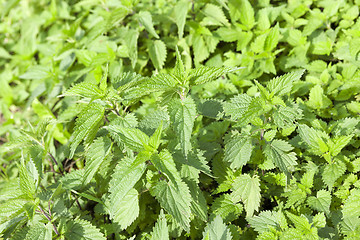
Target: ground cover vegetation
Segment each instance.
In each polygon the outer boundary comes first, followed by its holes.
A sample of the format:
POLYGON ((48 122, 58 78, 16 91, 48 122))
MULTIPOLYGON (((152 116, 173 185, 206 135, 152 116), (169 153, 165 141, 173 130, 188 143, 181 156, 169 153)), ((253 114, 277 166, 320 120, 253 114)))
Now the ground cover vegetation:
POLYGON ((259 0, 202 0, 198 1, 136 0, 0 0, 0 232, 2 239, 212 239, 358 239, 360 235, 360 129, 360 63, 359 59, 360 41, 359 0, 295 0, 281 1, 259 0))

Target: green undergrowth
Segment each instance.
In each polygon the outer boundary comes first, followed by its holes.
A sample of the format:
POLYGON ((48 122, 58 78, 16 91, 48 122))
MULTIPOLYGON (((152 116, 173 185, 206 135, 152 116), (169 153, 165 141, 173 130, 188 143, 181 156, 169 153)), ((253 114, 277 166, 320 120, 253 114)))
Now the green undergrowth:
POLYGON ((248 239, 358 239, 360 235, 360 68, 360 39, 359 0, 293 0, 283 1, 217 0, 211 1, 123 0, 68 0, 0 0, 0 239, 155 239, 207 239, 211 240, 248 239))

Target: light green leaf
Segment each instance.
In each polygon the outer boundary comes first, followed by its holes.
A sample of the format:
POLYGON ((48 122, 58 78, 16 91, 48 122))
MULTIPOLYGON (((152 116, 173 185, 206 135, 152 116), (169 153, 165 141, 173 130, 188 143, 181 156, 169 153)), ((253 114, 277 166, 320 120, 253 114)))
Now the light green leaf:
POLYGON ((154 187, 150 189, 151 194, 156 197, 160 204, 167 212, 173 216, 175 220, 182 228, 188 232, 190 229, 190 220, 191 212, 190 208, 191 202, 191 197, 187 186, 183 181, 179 182, 175 185, 171 182, 159 181, 154 187))
POLYGON ((275 27, 271 28, 265 40, 264 49, 266 51, 271 51, 277 46, 279 39, 279 25, 278 23, 275 27))
POLYGON ((323 132, 315 129, 303 124, 300 124, 298 128, 298 132, 301 139, 310 147, 310 151, 317 155, 321 155, 324 153, 328 151, 328 149, 327 145, 324 140, 329 139, 329 137, 323 132))
POLYGON ((242 135, 230 138, 228 142, 226 142, 225 146, 224 161, 229 162, 231 163, 230 167, 233 169, 237 169, 240 168, 246 164, 250 159, 254 146, 252 145, 252 141, 250 137, 242 135))
POLYGON ((123 198, 119 198, 115 203, 113 197, 112 200, 111 212, 112 220, 118 224, 120 224, 119 225, 121 229, 125 229, 131 225, 136 219, 139 215, 139 200, 138 198, 139 194, 137 190, 133 188, 131 188, 123 198))
POLYGON ((35 183, 34 179, 30 176, 28 171, 24 165, 22 164, 20 165, 19 166, 19 174, 20 188, 23 194, 25 194, 29 199, 34 198, 34 195, 36 191, 35 183))
POLYGON ((329 142, 329 151, 331 155, 332 156, 334 157, 338 155, 341 151, 352 139, 354 135, 352 133, 351 135, 345 136, 340 136, 336 137, 330 141, 329 142))
POLYGON ((290 106, 292 107, 286 106, 287 107, 281 106, 279 106, 277 110, 273 113, 274 123, 280 128, 285 128, 294 126, 294 122, 302 117, 302 111, 295 105, 290 106))
POLYGON ((332 105, 332 101, 324 94, 324 90, 323 89, 320 85, 317 85, 312 88, 311 89, 309 95, 309 100, 307 103, 307 104, 310 108, 317 109, 325 109, 332 105))
POLYGON ((322 174, 322 178, 325 184, 331 189, 333 186, 336 180, 345 173, 346 169, 346 166, 342 161, 336 160, 335 161, 325 166, 322 174))
POLYGON ((206 4, 204 10, 203 8, 203 12, 207 17, 204 18, 203 21, 207 25, 217 25, 222 26, 220 25, 228 26, 230 25, 227 19, 222 10, 219 6, 209 3, 207 4, 206 4))
POLYGON ((149 48, 148 46, 150 58, 155 68, 158 70, 162 69, 166 59, 167 54, 166 47, 163 41, 159 40, 157 40, 149 42, 149 48))
POLYGON ((139 35, 139 34, 138 30, 132 29, 123 29, 123 40, 128 51, 128 55, 131 61, 132 68, 134 69, 137 62, 138 56, 138 51, 137 46, 139 35))
POLYGON ((52 225, 48 224, 49 225, 45 225, 42 223, 38 222, 38 223, 31 226, 29 231, 28 231, 26 235, 25 240, 31 240, 38 239, 47 240, 51 240, 52 238, 52 234, 53 228, 52 230, 52 225))
POLYGON ((139 15, 139 19, 140 23, 144 26, 147 31, 156 38, 159 38, 159 36, 156 32, 153 25, 151 13, 147 11, 140 11, 139 15))
POLYGON ((252 28, 255 24, 254 10, 249 1, 247 0, 230 0, 229 2, 230 16, 233 22, 234 22, 240 19, 241 23, 246 26, 248 30, 252 29, 252 28))
POLYGON ((242 204, 238 203, 234 203, 230 194, 224 194, 219 197, 215 199, 211 206, 211 210, 215 215, 219 215, 223 218, 225 222, 229 222, 233 221, 239 217, 243 210, 242 204))
POLYGON ((242 201, 244 204, 246 212, 246 216, 249 217, 253 216, 255 210, 256 211, 257 211, 260 205, 260 201, 261 197, 260 192, 261 191, 260 186, 260 182, 259 178, 255 174, 252 178, 247 174, 243 174, 235 179, 232 187, 232 191, 233 191, 231 195, 233 199, 234 202, 237 202, 242 201))
POLYGON ((89 149, 86 154, 86 161, 84 179, 84 184, 88 184, 92 179, 95 174, 98 170, 101 164, 102 164, 106 157, 108 157, 111 152, 112 143, 111 142, 109 138, 105 137, 99 137, 101 138, 97 138, 90 146, 89 149))
POLYGON ((309 197, 307 201, 307 202, 311 208, 312 207, 314 210, 321 211, 322 211, 328 214, 330 212, 329 207, 330 209, 331 199, 331 193, 325 190, 320 190, 319 192, 318 190, 316 197, 312 196, 309 197))
POLYGON ((160 213, 157 222, 156 222, 151 235, 151 240, 168 240, 169 238, 169 233, 167 224, 166 220, 165 215, 162 209, 161 208, 160 213))
POLYGON ((282 212, 268 211, 263 211, 257 216, 255 216, 247 218, 247 219, 249 223, 257 232, 262 233, 268 231, 272 228, 274 228, 278 230, 285 229, 287 228, 287 221, 284 214, 282 212))
POLYGON ((208 212, 207 210, 208 206, 205 197, 203 193, 196 182, 194 181, 186 181, 186 182, 189 187, 192 200, 191 203, 191 212, 197 217, 203 221, 207 221, 208 216, 208 212))
POLYGON ((95 84, 87 82, 82 82, 78 84, 77 84, 68 90, 62 95, 65 96, 80 96, 93 99, 101 98, 105 96, 105 92, 104 92, 95 84))
POLYGON ((286 94, 290 93, 291 90, 293 85, 293 82, 296 81, 300 80, 300 79, 304 72, 304 70, 297 70, 299 71, 295 71, 276 77, 269 81, 268 85, 267 83, 267 88, 270 92, 270 97, 277 96, 282 96, 286 94))
POLYGON ((138 215, 139 210, 138 201, 138 194, 134 187, 145 171, 146 168, 144 162, 143 162, 133 158, 123 158, 116 167, 113 174, 109 184, 109 202, 107 205, 111 218, 120 225, 124 229, 135 220, 138 215), (126 216, 124 219, 124 211, 128 208, 129 219, 128 220, 126 216), (126 204, 127 208, 123 208, 126 204))
POLYGON ((242 68, 224 67, 211 67, 201 66, 190 71, 188 76, 190 80, 191 81, 192 81, 194 85, 197 85, 205 83, 216 79, 228 73, 230 73, 238 70, 242 68))
POLYGON ((358 217, 360 216, 360 209, 359 205, 360 201, 360 189, 353 189, 352 191, 351 189, 350 196, 344 201, 342 212, 345 219, 347 218, 358 217))
POLYGON ((33 79, 35 80, 40 79, 44 79, 50 77, 51 75, 50 69, 46 66, 37 65, 30 67, 27 71, 27 72, 21 75, 20 78, 25 79, 33 79))
POLYGON ((89 222, 85 220, 80 219, 76 219, 74 220, 70 220, 67 222, 65 236, 66 239, 77 240, 106 240, 106 239, 99 229, 94 226, 89 222))
POLYGON ((208 224, 205 228, 204 232, 203 233, 203 240, 231 240, 232 238, 231 232, 230 231, 228 227, 223 223, 222 218, 218 215, 217 215, 212 222, 208 223, 208 224))
POLYGON ((265 156, 270 160, 273 161, 276 166, 280 168, 280 170, 284 172, 284 173, 288 173, 292 170, 293 166, 297 165, 297 161, 296 163, 297 158, 295 153, 294 152, 290 152, 293 148, 290 144, 282 140, 280 140, 276 139, 266 145, 264 152, 265 156))
POLYGON ((148 144, 149 140, 149 136, 148 136, 140 130, 136 128, 125 128, 121 126, 115 125, 111 125, 106 127, 112 134, 113 137, 118 138, 119 141, 123 143, 130 149, 137 152, 141 151, 144 147, 144 146, 148 144))
POLYGON ((252 99, 251 97, 246 94, 239 94, 232 98, 231 98, 229 102, 225 102, 224 104, 224 108, 225 114, 231 116, 232 120, 236 120, 242 116, 247 110, 251 103, 252 99))
POLYGON ((96 133, 99 126, 103 118, 105 109, 102 105, 93 102, 88 105, 80 114, 76 121, 75 128, 72 137, 70 145, 70 154, 69 158, 73 157, 77 147, 83 139, 88 142, 92 140, 96 133))
POLYGON ((186 158, 188 153, 191 149, 191 141, 190 141, 196 115, 196 106, 194 100, 189 96, 182 100, 180 99, 174 99, 169 105, 169 111, 170 119, 173 125, 174 131, 178 134, 179 140, 183 153, 186 158))
POLYGON ((185 23, 186 22, 186 18, 189 6, 189 1, 187 1, 181 0, 183 1, 178 1, 174 8, 175 20, 176 24, 178 28, 178 36, 180 40, 183 36, 185 23))

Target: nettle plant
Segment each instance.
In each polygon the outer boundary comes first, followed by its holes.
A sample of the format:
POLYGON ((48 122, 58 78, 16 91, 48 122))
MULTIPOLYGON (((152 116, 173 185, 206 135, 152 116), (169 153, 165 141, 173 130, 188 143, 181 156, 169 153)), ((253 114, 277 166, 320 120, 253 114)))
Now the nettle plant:
POLYGON ((172 70, 159 72, 151 77, 145 77, 129 72, 113 72, 108 76, 109 69, 104 67, 104 74, 99 83, 87 81, 76 84, 59 96, 65 109, 56 117, 38 101, 33 102, 33 108, 41 119, 37 126, 23 131, 19 137, 3 145, 1 150, 18 156, 18 178, 2 184, 1 221, 0 228, 5 238, 46 239, 165 239, 174 238, 233 239, 248 238, 269 239, 287 239, 291 238, 316 239, 332 236, 356 236, 359 230, 359 189, 350 190, 350 185, 358 183, 355 174, 349 174, 345 181, 349 186, 339 193, 340 189, 332 196, 332 191, 346 170, 356 173, 359 165, 340 153, 354 138, 353 132, 360 120, 351 117, 327 127, 319 122, 324 131, 310 127, 303 113, 306 109, 300 99, 297 104, 291 95, 293 83, 299 81, 304 71, 299 70, 274 78, 264 86, 257 81, 253 81, 258 90, 253 95, 239 94, 228 100, 199 98, 192 90, 196 86, 203 84, 241 69, 225 67, 213 68, 203 66, 193 69, 186 69, 177 50, 176 65, 172 70), (322 182, 316 179, 321 175, 322 182), (76 117, 75 123, 69 121, 76 117))

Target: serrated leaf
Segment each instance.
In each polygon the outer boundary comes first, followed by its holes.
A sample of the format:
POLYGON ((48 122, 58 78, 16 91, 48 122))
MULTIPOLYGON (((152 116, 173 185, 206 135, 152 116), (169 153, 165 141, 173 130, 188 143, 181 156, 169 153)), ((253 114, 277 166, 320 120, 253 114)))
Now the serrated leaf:
POLYGON ((67 222, 65 236, 66 239, 79 240, 106 240, 106 239, 99 229, 94 226, 89 222, 85 220, 80 219, 76 219, 74 220, 70 220, 67 222))
POLYGON ((224 67, 209 67, 203 66, 193 69, 191 69, 188 76, 191 81, 192 81, 194 85, 197 85, 205 83, 216 79, 223 75, 224 75, 238 70, 242 68, 224 67))
POLYGON ((187 184, 189 188, 192 200, 191 203, 191 212, 197 217, 203 221, 207 221, 208 213, 207 209, 208 207, 205 197, 203 193, 196 182, 194 181, 186 181, 187 184))
POLYGON ((191 149, 191 141, 190 141, 196 115, 196 106, 194 100, 189 96, 182 100, 180 99, 174 99, 169 105, 169 111, 170 119, 173 125, 174 131, 178 134, 179 140, 183 154, 187 157, 188 153, 191 149))
POLYGON ((36 191, 35 183, 34 179, 30 176, 28 171, 26 167, 22 164, 20 165, 19 166, 19 178, 20 188, 23 194, 25 194, 29 199, 33 198, 36 191))
POLYGON ((239 94, 232 98, 231 99, 229 102, 225 102, 224 105, 224 110, 226 115, 230 115, 233 120, 236 120, 242 116, 247 110, 251 103, 252 99, 251 97, 246 94, 239 94))
POLYGON ((188 10, 189 6, 189 2, 187 1, 178 1, 174 8, 175 20, 176 24, 178 28, 178 35, 179 39, 182 39, 184 31, 184 28, 186 20, 188 10))
POLYGON ((131 158, 123 158, 116 167, 113 174, 109 184, 109 204, 107 207, 109 210, 111 218, 125 229, 136 218, 138 214, 138 206, 137 191, 133 188, 145 171, 146 167, 143 161, 137 161, 137 159, 131 158), (130 212, 132 217, 129 219, 124 218, 123 214, 125 210, 124 205, 129 204, 128 207, 131 207, 132 211, 130 212), (126 200, 129 200, 129 203, 126 203, 126 200))
POLYGON ((183 182, 178 182, 176 186, 172 182, 160 181, 150 190, 152 195, 154 195, 159 202, 162 207, 170 214, 174 217, 175 221, 186 231, 190 231, 190 218, 191 212, 190 208, 191 202, 191 197, 187 185, 183 182))
POLYGON ((38 222, 40 223, 34 224, 34 225, 30 227, 30 229, 27 233, 25 239, 26 240, 40 239, 47 240, 51 240, 52 238, 52 226, 50 225, 43 225, 45 224, 38 222))
POLYGON ((153 25, 152 17, 150 12, 146 11, 140 11, 139 16, 139 20, 140 22, 150 34, 156 38, 159 38, 159 36, 156 32, 153 25))
POLYGON ((102 164, 106 157, 108 157, 111 152, 111 148, 112 144, 109 138, 105 137, 100 137, 95 140, 90 146, 88 151, 86 154, 86 161, 84 179, 84 184, 88 184, 98 170, 101 164, 102 164))
POLYGON ((285 173, 290 173, 288 172, 292 170, 293 166, 297 165, 297 161, 296 163, 297 158, 295 153, 294 152, 290 152, 293 148, 290 144, 282 140, 281 140, 276 139, 266 145, 264 152, 265 156, 270 160, 285 173))
POLYGON ((317 85, 312 88, 311 89, 309 95, 309 100, 307 103, 307 104, 310 108, 317 109, 325 109, 332 105, 332 101, 324 94, 324 90, 323 89, 320 85, 317 85))
POLYGON ((149 140, 149 136, 148 136, 140 130, 136 128, 126 128, 116 125, 111 125, 106 127, 113 135, 112 136, 118 137, 121 142, 123 143, 130 149, 137 152, 141 151, 144 147, 144 146, 148 144, 149 140))
POLYGON ((163 41, 159 40, 155 40, 155 41, 150 42, 149 47, 149 52, 150 58, 155 68, 158 70, 162 69, 166 59, 167 54, 166 47, 166 46, 163 41))
POLYGON ((206 4, 204 10, 203 8, 203 13, 208 17, 203 19, 203 20, 206 24, 207 25, 220 25, 228 26, 229 24, 229 23, 221 8, 219 6, 210 3, 206 4))
POLYGON ((241 23, 246 26, 249 31, 255 24, 254 10, 252 6, 248 0, 230 0, 229 2, 230 16, 233 22, 234 22, 240 19, 241 23))
POLYGON ((156 222, 151 235, 151 240, 168 240, 169 238, 169 232, 166 220, 165 215, 162 209, 161 208, 160 213, 157 222, 156 222))
POLYGON ((102 120, 104 115, 104 111, 105 111, 104 107, 97 103, 92 102, 88 105, 80 114, 76 122, 74 131, 72 135, 72 139, 70 145, 70 154, 69 158, 73 157, 77 147, 83 139, 90 141, 96 133, 99 124, 102 120))
POLYGON ((267 88, 270 92, 270 97, 277 96, 282 96, 286 94, 290 93, 291 90, 293 85, 293 82, 296 81, 300 80, 300 79, 304 72, 304 70, 297 70, 299 71, 294 71, 283 75, 278 77, 276 77, 269 81, 268 85, 267 83, 267 88))
POLYGON ((254 212, 257 211, 260 205, 260 201, 261 197, 260 192, 261 191, 260 186, 260 182, 259 178, 255 175, 251 177, 247 174, 243 174, 235 179, 232 188, 233 191, 231 195, 233 199, 234 203, 235 202, 243 201, 246 212, 246 216, 249 217, 253 216, 254 212))
POLYGON ((282 212, 268 211, 263 211, 257 216, 255 216, 247 218, 247 219, 249 223, 257 232, 262 233, 268 231, 272 228, 279 230, 287 228, 287 221, 284 214, 282 212))
POLYGON ((316 197, 312 196, 309 197, 307 201, 307 202, 311 208, 312 207, 314 210, 321 211, 322 211, 328 214, 330 212, 329 207, 330 209, 331 199, 331 193, 325 190, 321 190, 317 192, 316 197))
POLYGON ((329 151, 331 155, 332 156, 334 157, 338 155, 341 151, 352 139, 354 135, 352 133, 351 135, 345 136, 340 136, 336 137, 330 141, 328 145, 329 145, 329 151))
POLYGON ((119 224, 120 228, 121 229, 125 229, 131 225, 136 219, 139 215, 139 201, 138 197, 139 193, 136 189, 132 188, 127 193, 122 199, 118 198, 117 202, 112 201, 111 212, 112 220, 118 224, 119 224))
POLYGON ((242 204, 238 203, 234 203, 230 194, 224 194, 219 197, 215 199, 211 206, 211 210, 215 215, 219 215, 223 218, 225 222, 229 222, 233 221, 239 217, 243 210, 242 204))
POLYGON ((269 31, 267 36, 265 40, 264 49, 266 51, 271 51, 277 46, 279 39, 279 26, 278 24, 274 27, 270 29, 272 30, 269 31))
POLYGON ((302 116, 301 110, 296 107, 293 105, 292 107, 287 106, 285 107, 283 106, 279 106, 277 110, 273 113, 274 123, 280 128, 284 128, 294 126, 294 122, 298 119, 300 119, 302 116))
POLYGON ((346 165, 341 161, 338 160, 334 162, 326 165, 324 168, 322 175, 322 178, 325 184, 331 189, 333 186, 336 180, 345 173, 346 169, 346 165))
POLYGON ((355 217, 359 217, 360 215, 360 189, 352 189, 349 196, 344 202, 342 212, 345 219, 355 217))
POLYGON ((223 223, 222 218, 218 215, 217 215, 212 222, 208 223, 208 224, 205 228, 204 232, 203 233, 203 240, 231 240, 232 238, 231 232, 230 231, 228 227, 223 223))
POLYGON ((324 140, 329 138, 325 133, 315 129, 303 124, 300 124, 298 128, 298 132, 301 139, 310 147, 310 151, 314 153, 315 154, 320 155, 327 151, 328 150, 326 146, 327 146, 324 140))
POLYGON ((105 92, 103 91, 95 84, 87 82, 82 82, 72 87, 63 94, 63 96, 80 96, 93 99, 101 98, 105 96, 105 92))
POLYGON ((252 145, 252 141, 250 137, 241 135, 230 139, 225 145, 224 161, 232 163, 229 166, 233 169, 238 169, 245 165, 250 159, 254 146, 252 145))

